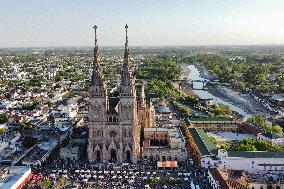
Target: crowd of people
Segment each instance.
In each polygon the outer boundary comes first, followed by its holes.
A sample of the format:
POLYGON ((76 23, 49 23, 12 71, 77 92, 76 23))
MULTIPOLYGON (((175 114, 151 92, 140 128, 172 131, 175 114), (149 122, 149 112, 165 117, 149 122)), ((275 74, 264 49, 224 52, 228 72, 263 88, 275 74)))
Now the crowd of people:
POLYGON ((191 161, 180 164, 180 168, 157 168, 156 163, 154 162, 141 162, 137 164, 125 163, 121 164, 111 163, 90 163, 83 161, 57 159, 42 167, 34 167, 33 170, 34 174, 41 175, 42 180, 34 183, 32 188, 36 188, 45 184, 49 181, 51 186, 57 186, 57 188, 65 189, 86 188, 187 188, 196 188, 207 185, 206 171, 202 170, 191 161))

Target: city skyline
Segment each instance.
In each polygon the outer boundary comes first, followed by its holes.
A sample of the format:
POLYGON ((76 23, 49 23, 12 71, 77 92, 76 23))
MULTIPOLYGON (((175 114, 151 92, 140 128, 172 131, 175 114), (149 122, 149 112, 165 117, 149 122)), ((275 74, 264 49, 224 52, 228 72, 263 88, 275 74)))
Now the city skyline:
POLYGON ((123 46, 124 34, 124 26, 127 22, 129 26, 129 36, 131 40, 130 46, 181 46, 226 45, 271 45, 284 44, 284 26, 280 24, 284 17, 284 2, 279 0, 271 2, 267 0, 257 0, 236 2, 232 0, 226 1, 210 1, 206 0, 198 1, 149 1, 109 1, 105 2, 97 1, 74 1, 70 2, 63 0, 59 2, 55 1, 44 2, 44 1, 25 1, 2 1, 0 11, 0 17, 5 18, 0 24, 0 47, 34 47, 67 46, 92 46, 93 42, 93 31, 91 27, 96 24, 98 27, 98 34, 101 46, 123 46))
POLYGON ((107 1, 91 0, 48 0, 0 0, 0 107, 0 188, 56 189, 103 188, 109 189, 118 188, 148 189, 152 188, 229 189, 284 189, 284 24, 284 0, 274 0, 272 4, 267 0, 154 0, 111 0, 107 1))

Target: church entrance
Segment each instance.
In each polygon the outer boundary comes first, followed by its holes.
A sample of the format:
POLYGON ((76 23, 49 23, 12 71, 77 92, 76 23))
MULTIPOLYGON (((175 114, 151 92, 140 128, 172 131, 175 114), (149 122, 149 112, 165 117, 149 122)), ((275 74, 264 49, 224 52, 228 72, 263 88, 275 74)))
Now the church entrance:
POLYGON ((115 149, 112 149, 111 152, 111 161, 114 162, 117 160, 117 154, 115 149))
POLYGON ((131 160, 131 154, 129 150, 127 150, 126 155, 126 159, 129 163, 131 160))
POLYGON ((98 149, 96 152, 96 161, 100 161, 101 160, 100 151, 98 149))

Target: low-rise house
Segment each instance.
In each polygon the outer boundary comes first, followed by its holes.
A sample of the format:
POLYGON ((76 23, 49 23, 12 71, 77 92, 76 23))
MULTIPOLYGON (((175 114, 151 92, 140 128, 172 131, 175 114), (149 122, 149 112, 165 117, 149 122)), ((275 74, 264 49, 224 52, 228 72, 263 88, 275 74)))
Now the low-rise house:
POLYGON ((284 136, 281 135, 271 131, 270 132, 266 132, 260 133, 258 134, 257 139, 264 140, 269 142, 273 145, 284 145, 284 136))
POLYGON ((29 152, 23 159, 22 161, 22 165, 32 166, 41 165, 48 159, 50 155, 56 147, 58 144, 58 140, 56 139, 50 139, 50 140, 46 142, 42 142, 34 146, 29 152))
POLYGON ((269 99, 270 101, 278 106, 283 106, 284 104, 284 95, 282 94, 276 94, 272 95, 269 99))
POLYGON ((0 102, 0 109, 8 109, 13 107, 12 103, 7 100, 3 100, 1 101, 0 102))
POLYGON ((84 147, 86 144, 86 140, 82 139, 71 139, 66 147, 60 149, 60 157, 63 159, 68 159, 77 160, 79 159, 83 149, 83 145, 84 147))
POLYGON ((21 136, 20 133, 10 132, 5 132, 4 134, 0 135, 0 151, 8 147, 12 147, 11 148, 15 147, 15 143, 19 140, 21 136))
POLYGON ((159 106, 157 111, 156 113, 157 121, 170 121, 172 118, 172 113, 169 107, 164 105, 163 106, 159 106))

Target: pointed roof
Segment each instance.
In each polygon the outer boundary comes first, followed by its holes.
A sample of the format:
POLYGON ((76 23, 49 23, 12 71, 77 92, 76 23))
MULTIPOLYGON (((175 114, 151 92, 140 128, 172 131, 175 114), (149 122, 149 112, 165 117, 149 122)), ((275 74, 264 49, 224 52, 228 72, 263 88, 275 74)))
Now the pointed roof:
POLYGON ((132 75, 131 77, 130 68, 130 54, 128 46, 128 26, 126 23, 125 27, 126 31, 126 39, 125 46, 124 59, 122 71, 121 78, 122 76, 122 85, 130 85, 131 83, 132 75))
POLYGON ((96 34, 97 29, 97 25, 96 25, 93 27, 95 31, 95 40, 94 55, 94 59, 92 69, 92 78, 91 85, 92 85, 95 86, 93 85, 102 86, 103 84, 103 78, 102 71, 100 66, 99 55, 99 50, 97 40, 97 32, 96 34))
POLYGON ((128 58, 129 56, 128 40, 128 26, 126 23, 125 27, 126 31, 126 38, 125 47, 124 58, 128 58))

